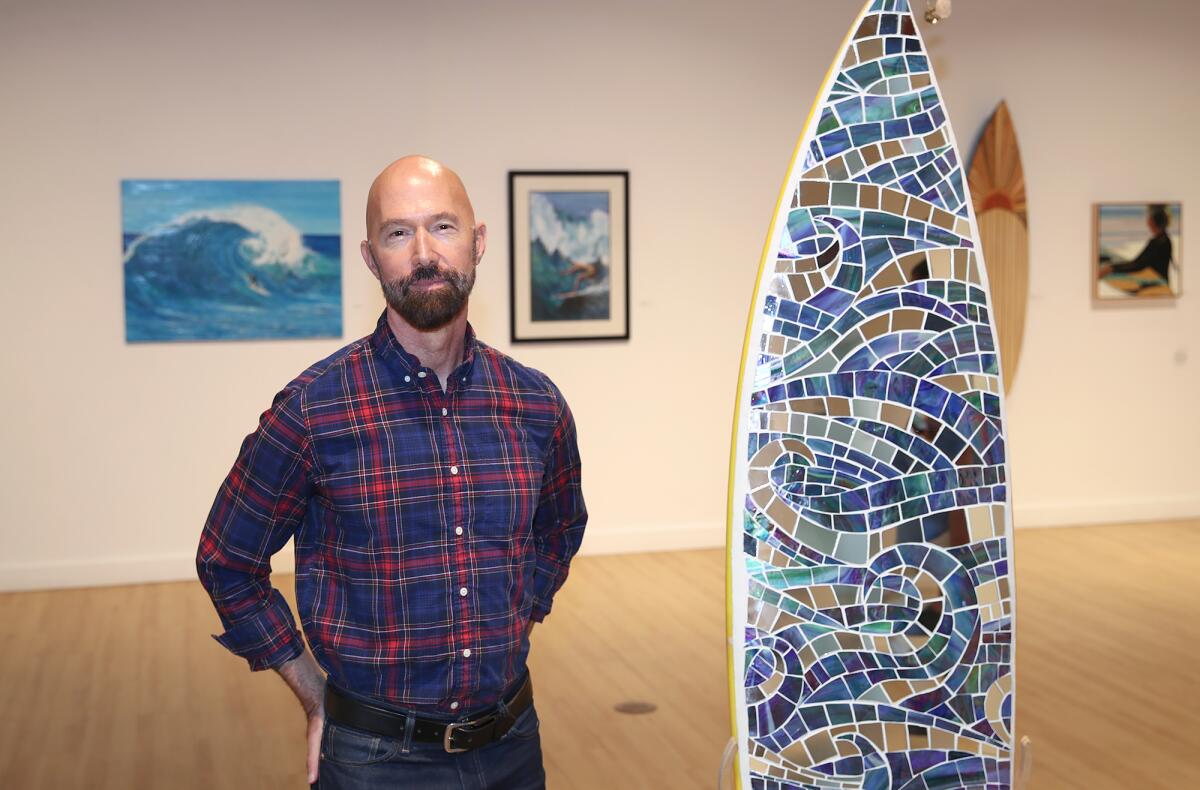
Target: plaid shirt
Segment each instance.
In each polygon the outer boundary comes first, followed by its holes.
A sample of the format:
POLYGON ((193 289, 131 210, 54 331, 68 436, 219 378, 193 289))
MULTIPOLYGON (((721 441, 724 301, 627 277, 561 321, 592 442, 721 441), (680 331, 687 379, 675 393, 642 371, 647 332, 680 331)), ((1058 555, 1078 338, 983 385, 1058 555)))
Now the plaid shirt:
POLYGON ((528 651, 527 623, 544 619, 580 544, 586 520, 574 423, 565 400, 548 378, 476 340, 468 325, 464 359, 442 391, 435 375, 398 344, 384 314, 374 332, 311 367, 281 391, 242 446, 233 468, 221 486, 202 533, 197 559, 199 578, 213 600, 226 631, 215 639, 258 670, 277 666, 302 654, 303 645, 288 604, 270 582, 270 558, 294 536, 298 611, 315 658, 334 682, 352 691, 429 713, 461 714, 491 706, 523 672, 528 651))

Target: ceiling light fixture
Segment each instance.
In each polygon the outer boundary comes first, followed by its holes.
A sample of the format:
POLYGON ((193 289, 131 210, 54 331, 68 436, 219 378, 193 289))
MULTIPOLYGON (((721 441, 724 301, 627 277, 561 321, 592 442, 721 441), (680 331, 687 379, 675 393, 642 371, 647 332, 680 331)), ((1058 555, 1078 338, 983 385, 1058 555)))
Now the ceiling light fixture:
POLYGON ((935 25, 944 20, 949 18, 952 12, 952 0, 927 0, 927 7, 925 15, 925 20, 930 23, 935 25))

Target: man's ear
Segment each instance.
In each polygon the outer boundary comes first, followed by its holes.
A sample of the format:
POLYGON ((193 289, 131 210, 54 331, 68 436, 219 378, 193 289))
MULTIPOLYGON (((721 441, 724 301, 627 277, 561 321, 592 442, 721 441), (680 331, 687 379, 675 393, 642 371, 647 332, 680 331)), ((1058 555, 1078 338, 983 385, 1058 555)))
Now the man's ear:
POLYGON ((475 241, 476 255, 474 263, 478 265, 482 258, 486 248, 487 234, 487 227, 485 223, 479 223, 475 229, 475 241))
POLYGON ((377 280, 381 280, 379 269, 368 241, 364 240, 360 243, 360 252, 368 268, 376 278, 377 280))

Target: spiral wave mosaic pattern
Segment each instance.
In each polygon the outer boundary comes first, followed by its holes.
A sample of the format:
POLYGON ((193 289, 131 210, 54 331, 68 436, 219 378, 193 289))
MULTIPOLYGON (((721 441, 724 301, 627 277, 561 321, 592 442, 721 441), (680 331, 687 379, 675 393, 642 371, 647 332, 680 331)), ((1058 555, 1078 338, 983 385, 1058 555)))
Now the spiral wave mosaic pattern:
POLYGON ((1013 623, 1007 479, 1000 368, 986 285, 960 159, 917 27, 905 0, 871 0, 840 56, 790 178, 790 205, 780 206, 773 249, 761 276, 739 416, 740 477, 734 485, 742 520, 741 551, 731 551, 735 595, 744 595, 745 629, 735 653, 743 684, 737 691, 743 780, 756 790, 807 788, 1009 788, 1011 771, 1013 696, 1013 623))

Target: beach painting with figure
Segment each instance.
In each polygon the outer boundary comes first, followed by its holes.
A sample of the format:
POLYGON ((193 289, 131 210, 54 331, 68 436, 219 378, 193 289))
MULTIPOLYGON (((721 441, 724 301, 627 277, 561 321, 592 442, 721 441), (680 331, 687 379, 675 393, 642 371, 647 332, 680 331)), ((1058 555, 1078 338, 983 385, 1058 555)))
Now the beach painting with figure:
POLYGON ((1178 297, 1182 291, 1182 205, 1177 202, 1151 203, 1098 203, 1094 205, 1093 266, 1094 297, 1097 301, 1111 302, 1178 297))
POLYGON ((132 342, 340 337, 342 333, 340 194, 337 180, 125 180, 121 182, 122 203, 126 340, 132 342))
POLYGON ((512 215, 514 310, 514 340, 589 339, 627 336, 626 306, 627 256, 626 173, 515 173, 510 185, 520 193, 513 196, 512 215))

